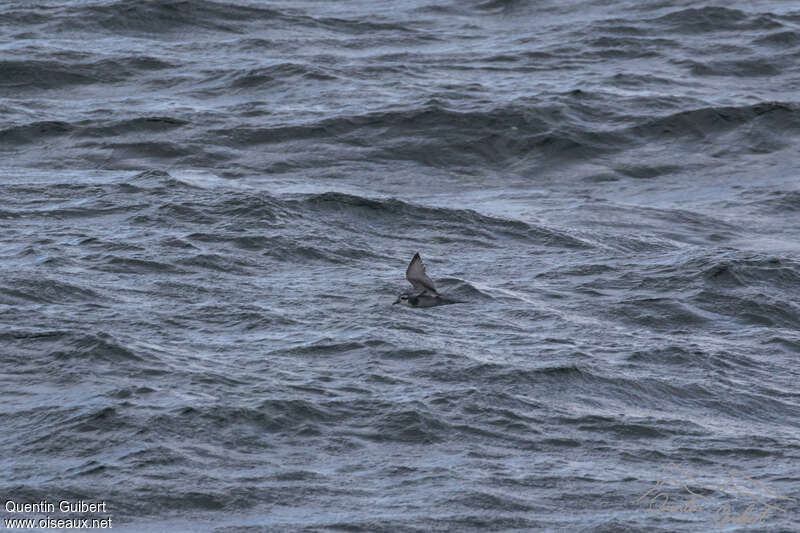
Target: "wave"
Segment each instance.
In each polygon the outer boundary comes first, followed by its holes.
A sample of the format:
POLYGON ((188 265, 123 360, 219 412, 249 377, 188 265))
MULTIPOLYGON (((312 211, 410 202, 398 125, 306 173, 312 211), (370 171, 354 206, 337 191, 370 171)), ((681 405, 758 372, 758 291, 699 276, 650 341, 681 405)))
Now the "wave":
POLYGON ((103 4, 86 6, 64 17, 55 26, 55 30, 74 31, 77 27, 85 31, 97 29, 124 35, 151 35, 162 39, 191 30, 209 31, 228 33, 242 33, 246 24, 254 20, 279 20, 283 17, 280 11, 263 7, 247 6, 235 3, 219 2, 208 0, 124 0, 103 4))
POLYGON ((790 213, 800 211, 800 191, 776 191, 772 193, 771 197, 747 203, 746 205, 753 207, 765 213, 776 214, 790 213))
POLYGON ((56 360, 77 360, 82 361, 90 365, 95 362, 109 362, 113 363, 128 362, 139 364, 149 361, 153 362, 159 360, 155 354, 136 350, 121 340, 109 334, 101 332, 95 333, 89 333, 71 332, 67 338, 62 341, 63 346, 49 353, 47 357, 56 360))
POLYGON ((455 111, 438 104, 429 104, 411 109, 334 117, 299 125, 214 130, 213 135, 228 139, 240 147, 300 140, 313 140, 365 146, 365 139, 369 139, 367 155, 374 160, 414 160, 437 166, 452 164, 467 166, 471 162, 491 163, 504 161, 507 157, 538 151, 547 154, 577 151, 585 155, 597 152, 608 146, 606 139, 578 129, 554 129, 552 123, 564 117, 554 116, 551 108, 544 106, 540 108, 515 105, 476 111, 455 111))
MULTIPOLYGON (((522 161, 530 168, 553 162, 583 160, 632 148, 654 140, 682 140, 719 137, 737 129, 744 145, 762 153, 782 148, 786 143, 771 140, 771 132, 778 130, 796 134, 800 131, 800 115, 797 104, 785 102, 769 102, 737 107, 706 107, 640 120, 638 124, 617 130, 595 130, 580 115, 592 113, 576 96, 567 109, 519 104, 474 111, 454 111, 437 104, 402 111, 380 112, 329 118, 301 125, 212 130, 213 137, 225 139, 230 145, 246 148, 268 144, 283 144, 295 141, 323 142, 362 147, 362 156, 374 161, 406 160, 436 167, 460 168, 493 166, 522 161)), ((674 167, 667 166, 630 171, 652 177, 671 171, 674 167)))
POLYGON ((21 145, 35 143, 48 139, 50 137, 56 137, 66 135, 75 130, 75 126, 69 123, 61 121, 42 121, 40 122, 34 122, 21 125, 13 126, 0 130, 0 142, 7 145, 21 145))
POLYGON ((5 278, 0 289, 0 304, 13 305, 28 303, 52 303, 56 304, 96 302, 105 301, 106 297, 88 287, 53 279, 30 277, 24 278, 5 278))
POLYGON ((422 444, 438 442, 444 440, 448 433, 448 425, 435 414, 430 412, 423 408, 407 408, 397 410, 378 417, 370 427, 356 432, 359 436, 380 442, 396 442, 422 444))
POLYGON ((782 27, 781 23, 772 14, 749 14, 737 9, 709 6, 709 7, 681 9, 648 21, 677 32, 695 34, 719 31, 727 31, 772 30, 782 27))
POLYGON ((53 34, 83 32, 103 32, 108 34, 169 40, 182 38, 189 32, 194 32, 195 36, 204 34, 241 35, 249 34, 254 23, 261 28, 266 24, 287 27, 315 28, 354 35, 371 34, 378 32, 405 32, 415 34, 420 33, 405 25, 389 21, 352 19, 337 17, 316 17, 304 14, 295 9, 280 9, 248 3, 200 0, 119 0, 59 9, 58 16, 30 9, 22 10, 9 10, 4 12, 5 24, 12 28, 21 26, 42 33, 53 34))
POLYGON ((189 124, 188 120, 167 116, 143 116, 97 123, 89 121, 84 121, 75 125, 73 130, 77 137, 99 137, 103 138, 121 136, 132 134, 156 134, 173 131, 189 124))
POLYGON ((688 68, 693 75, 698 76, 720 76, 743 77, 763 77, 774 76, 780 74, 782 70, 781 65, 777 64, 773 59, 758 57, 759 58, 747 59, 725 60, 701 62, 690 60, 685 60, 678 63, 688 68))
POLYGON ((800 132, 800 108, 797 104, 782 102, 764 102, 747 106, 711 107, 689 110, 649 120, 632 128, 631 132, 649 139, 670 137, 674 138, 685 137, 706 137, 727 132, 733 129, 748 125, 760 126, 766 129, 783 129, 800 132))
POLYGON ((91 62, 62 61, 29 59, 23 60, 0 60, 0 91, 7 93, 11 91, 18 92, 32 89, 49 90, 59 89, 71 86, 121 82, 144 72, 155 71, 171 68, 171 64, 156 58, 147 56, 125 56, 91 62))
POLYGON ((395 199, 373 199, 331 192, 306 197, 302 200, 290 202, 304 211, 311 211, 329 220, 333 219, 345 223, 362 225, 366 231, 387 237, 405 229, 406 234, 413 235, 421 230, 429 230, 435 234, 450 235, 452 239, 468 239, 472 242, 490 245, 500 239, 513 239, 546 246, 573 248, 591 248, 592 244, 566 232, 542 226, 536 226, 517 220, 488 216, 472 210, 421 206, 395 199))
MULTIPOLYGON (((234 167, 252 159, 253 150, 266 148, 283 153, 288 149, 291 156, 287 162, 274 162, 275 172, 318 166, 319 149, 348 150, 354 160, 380 164, 402 161, 452 170, 462 169, 474 173, 476 169, 510 170, 528 175, 549 165, 569 165, 634 149, 653 142, 686 142, 696 149, 698 139, 713 141, 715 146, 702 148, 719 156, 732 151, 763 154, 789 147, 791 137, 800 134, 800 106, 791 102, 765 102, 742 106, 702 107, 654 117, 629 117, 630 126, 602 131, 591 117, 602 100, 593 105, 583 94, 562 96, 563 103, 534 105, 521 102, 479 110, 455 111, 437 103, 411 109, 336 116, 307 122, 201 130, 193 120, 179 115, 123 117, 111 120, 39 121, 17 124, 0 129, 0 140, 7 150, 31 150, 32 157, 38 156, 35 148, 60 139, 75 156, 104 157, 126 168, 167 164, 199 168, 234 167)), ((680 164, 616 164, 617 175, 651 179, 680 170, 680 164)), ((243 84, 271 83, 269 74, 244 75, 243 84)), ((307 69, 299 69, 297 75, 309 75, 307 69)))
POLYGON ((226 85, 223 89, 262 88, 274 85, 292 85, 296 83, 298 78, 319 81, 332 81, 338 79, 327 70, 309 65, 294 63, 281 63, 254 69, 230 73, 226 72, 225 77, 230 79, 225 81, 226 85))
POLYGON ((800 32, 795 30, 786 30, 782 31, 776 31, 754 39, 753 44, 764 45, 782 48, 787 48, 800 46, 800 32))
POLYGON ((613 281, 606 276, 601 283, 591 281, 584 284, 583 288, 603 291, 612 288, 635 289, 639 296, 623 298, 608 306, 608 312, 619 319, 646 328, 658 331, 717 329, 721 327, 740 326, 800 328, 800 307, 794 303, 800 298, 800 263, 793 259, 731 250, 715 250, 711 252, 681 258, 673 256, 668 263, 651 265, 645 269, 636 269, 636 274, 619 272, 613 281), (769 291, 758 291, 757 287, 770 287, 769 291), (784 297, 776 300, 775 291, 784 297))
POLYGON ((157 416, 148 422, 148 426, 157 430, 162 429, 170 433, 186 433, 191 434, 200 429, 221 437, 228 435, 230 439, 237 439, 236 433, 241 433, 243 438, 248 434, 256 434, 261 432, 278 433, 287 432, 291 433, 306 432, 319 425, 332 424, 342 421, 345 414, 334 406, 298 399, 268 399, 255 406, 216 405, 212 406, 189 406, 173 409, 168 413, 157 416))

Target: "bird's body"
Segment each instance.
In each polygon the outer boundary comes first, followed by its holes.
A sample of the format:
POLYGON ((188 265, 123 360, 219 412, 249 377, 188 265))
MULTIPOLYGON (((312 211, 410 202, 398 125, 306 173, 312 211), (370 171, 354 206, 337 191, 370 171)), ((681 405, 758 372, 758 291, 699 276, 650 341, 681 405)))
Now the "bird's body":
POLYGON ((422 293, 417 295, 411 294, 402 294, 395 303, 400 303, 407 306, 423 308, 456 303, 460 303, 460 301, 450 299, 437 294, 422 293))
POLYGON ((414 290, 410 292, 406 292, 401 294, 394 303, 414 307, 424 308, 461 302, 443 296, 438 293, 433 282, 426 273, 424 264, 418 251, 410 262, 406 272, 406 278, 412 286, 414 290))

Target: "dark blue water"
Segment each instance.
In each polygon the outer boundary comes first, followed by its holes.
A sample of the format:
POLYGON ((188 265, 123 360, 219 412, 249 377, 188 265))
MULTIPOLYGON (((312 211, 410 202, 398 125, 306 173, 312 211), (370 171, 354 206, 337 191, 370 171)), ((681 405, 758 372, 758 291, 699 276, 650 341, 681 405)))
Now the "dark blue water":
POLYGON ((113 519, 113 530, 217 532, 756 531, 800 531, 800 180, 800 10, 794 2, 771 0, 718 3, 614 1, 325 2, 48 0, 0 5, 0 491, 3 519, 113 519), (425 310, 390 305, 407 286, 404 268, 418 250, 442 293, 467 302, 425 310), (106 512, 60 512, 59 501, 106 502, 106 512), (55 503, 56 511, 13 511, 13 504, 55 503))

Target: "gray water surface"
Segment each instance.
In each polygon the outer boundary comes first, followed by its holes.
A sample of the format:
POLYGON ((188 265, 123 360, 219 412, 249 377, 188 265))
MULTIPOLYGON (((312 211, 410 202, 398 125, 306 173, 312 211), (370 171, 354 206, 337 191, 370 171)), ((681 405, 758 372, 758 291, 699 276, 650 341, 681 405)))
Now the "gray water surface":
MULTIPOLYGON (((4 502, 106 501, 109 512, 79 516, 113 519, 114 530, 247 532, 614 531, 797 531, 800 523, 800 370, 800 151, 800 11, 792 1, 733 1, 717 4, 677 1, 312 2, 51 0, 0 5, 0 467, 4 502), (390 305, 406 287, 405 267, 418 250, 441 291, 468 303, 419 310, 390 305), (666 508, 692 500, 683 483, 696 493, 694 510, 666 508)), ((4 520, 48 515, 2 511, 4 520)))

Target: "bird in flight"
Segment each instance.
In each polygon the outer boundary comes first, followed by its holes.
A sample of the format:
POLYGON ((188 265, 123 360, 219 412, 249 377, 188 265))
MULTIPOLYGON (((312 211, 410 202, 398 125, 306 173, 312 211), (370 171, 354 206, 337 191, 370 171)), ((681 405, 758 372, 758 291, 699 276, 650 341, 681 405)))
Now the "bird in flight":
POLYGON ((425 266, 419 253, 417 252, 412 259, 406 271, 406 278, 413 287, 413 291, 407 291, 399 295, 397 299, 393 304, 400 304, 412 307, 431 307, 440 305, 444 305, 462 302, 448 298, 439 294, 434 283, 427 274, 425 266))

